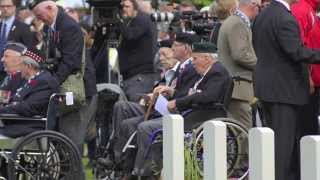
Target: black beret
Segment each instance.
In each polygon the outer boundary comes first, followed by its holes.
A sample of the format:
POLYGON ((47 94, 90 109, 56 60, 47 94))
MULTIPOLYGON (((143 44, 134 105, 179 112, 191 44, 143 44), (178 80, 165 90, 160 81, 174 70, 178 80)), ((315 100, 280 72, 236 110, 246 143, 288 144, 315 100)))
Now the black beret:
POLYGON ((27 49, 28 48, 24 45, 20 43, 14 42, 8 42, 5 47, 4 50, 12 50, 22 54, 26 53, 27 49))
MULTIPOLYGON (((49 1, 47 0, 31 0, 30 2, 29 0, 28 6, 30 10, 31 8, 31 10, 35 7, 40 3, 45 1, 49 1)), ((54 1, 56 0, 52 0, 54 1)))
POLYGON ((200 40, 200 38, 196 35, 188 33, 178 33, 177 32, 175 41, 182 43, 189 44, 191 46, 193 43, 201 41, 200 40))
POLYGON ((194 43, 192 46, 192 48, 193 52, 200 53, 216 53, 217 51, 217 46, 215 44, 208 42, 204 42, 206 43, 194 43))
POLYGON ((159 42, 159 46, 162 47, 166 47, 171 48, 173 43, 174 42, 170 39, 166 39, 168 40, 163 40, 159 42))

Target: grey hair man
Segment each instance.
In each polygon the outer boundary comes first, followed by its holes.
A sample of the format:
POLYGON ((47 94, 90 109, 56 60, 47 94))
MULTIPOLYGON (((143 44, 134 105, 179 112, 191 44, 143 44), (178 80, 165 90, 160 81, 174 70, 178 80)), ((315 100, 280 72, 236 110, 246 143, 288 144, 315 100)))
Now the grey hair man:
POLYGON ((260 0, 240 0, 238 8, 235 12, 224 21, 221 27, 218 39, 218 57, 232 75, 235 82, 234 84, 234 88, 231 102, 229 106, 229 110, 234 118, 243 124, 245 127, 250 128, 252 125, 252 116, 250 102, 254 97, 253 93, 252 74, 256 64, 257 60, 253 47, 252 42, 251 20, 255 18, 259 11, 260 0))
MULTIPOLYGON (((40 65, 44 61, 44 57, 39 51, 35 50, 29 50, 23 45, 19 43, 8 43, 5 48, 5 55, 3 59, 4 64, 8 71, 14 69, 18 72, 21 72, 22 79, 25 79, 22 84, 10 98, 6 104, 0 108, 0 113, 4 113, 17 114, 24 116, 31 117, 35 115, 46 115, 48 105, 50 96, 54 93, 58 92, 58 88, 59 84, 51 74, 47 71, 41 70, 40 65), (13 60, 13 56, 15 57, 13 60)), ((19 132, 8 131, 9 127, 4 128, 6 129, 0 129, 0 131, 4 131, 8 133, 9 137, 14 137, 19 135, 19 132)))

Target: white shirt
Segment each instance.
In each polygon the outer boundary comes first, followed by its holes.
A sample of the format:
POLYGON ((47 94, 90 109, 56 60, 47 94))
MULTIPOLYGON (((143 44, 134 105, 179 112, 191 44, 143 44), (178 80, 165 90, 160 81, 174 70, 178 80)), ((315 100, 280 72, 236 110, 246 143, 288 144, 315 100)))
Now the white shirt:
POLYGON ((164 77, 165 77, 166 85, 168 86, 175 74, 180 63, 181 62, 177 62, 174 67, 166 71, 164 77))
POLYGON ((282 4, 290 11, 291 11, 291 9, 289 3, 283 0, 275 0, 278 2, 282 4))
POLYGON ((50 27, 54 32, 56 30, 56 26, 55 28, 56 24, 56 20, 58 15, 58 12, 55 18, 54 18, 53 22, 50 26, 50 27))

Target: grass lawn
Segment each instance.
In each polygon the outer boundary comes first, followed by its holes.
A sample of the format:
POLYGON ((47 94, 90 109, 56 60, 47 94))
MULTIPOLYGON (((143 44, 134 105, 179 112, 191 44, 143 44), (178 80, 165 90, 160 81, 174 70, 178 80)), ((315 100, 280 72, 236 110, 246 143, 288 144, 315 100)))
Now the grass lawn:
POLYGON ((86 180, 93 180, 94 178, 92 171, 92 169, 87 167, 86 166, 88 162, 88 158, 86 157, 84 158, 82 158, 83 167, 85 168, 86 178, 86 180))

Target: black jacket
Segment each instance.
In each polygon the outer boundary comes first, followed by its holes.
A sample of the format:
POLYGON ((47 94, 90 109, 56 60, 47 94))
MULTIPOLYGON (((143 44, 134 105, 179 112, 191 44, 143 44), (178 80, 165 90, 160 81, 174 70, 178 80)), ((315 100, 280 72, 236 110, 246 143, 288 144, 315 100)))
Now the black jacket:
MULTIPOLYGON (((55 62, 55 67, 51 72, 57 79, 60 85, 66 80, 68 76, 77 72, 81 69, 81 62, 84 45, 84 36, 82 31, 79 25, 63 11, 63 9, 59 8, 58 13, 56 20, 55 29, 53 35, 49 36, 49 27, 47 26, 44 27, 44 32, 46 33, 45 40, 49 39, 49 58, 55 58, 59 59, 55 62)), ((96 93, 96 86, 91 84, 90 85, 86 84, 90 82, 88 79, 94 79, 94 81, 90 81, 95 83, 95 75, 94 68, 92 62, 87 62, 86 65, 84 77, 86 96, 89 97, 96 93)))
POLYGON ((189 90, 194 84, 200 76, 199 75, 196 71, 191 63, 190 63, 186 65, 185 69, 181 72, 180 71, 180 66, 178 67, 176 75, 177 79, 175 80, 176 82, 174 97, 173 97, 174 99, 186 96, 187 95, 189 90))
POLYGON ((17 90, 17 93, 13 97, 10 103, 5 106, 0 108, 0 113, 11 114, 17 114, 22 116, 31 117, 36 115, 40 115, 44 116, 46 113, 49 101, 50 96, 54 93, 58 92, 58 83, 54 77, 50 73, 46 71, 41 71, 41 73, 33 79, 27 82, 22 86, 20 90, 17 90))
POLYGON ((276 1, 272 1, 270 5, 263 10, 257 17, 253 25, 253 44, 258 60, 254 76, 255 90, 255 95, 261 100, 271 102, 275 102, 299 105, 307 104, 309 90, 308 71, 305 63, 320 63, 320 52, 308 49, 304 46, 300 37, 299 27, 295 19, 287 9, 280 3, 276 1))
POLYGON ((18 88, 22 87, 26 81, 23 79, 20 72, 19 72, 9 75, 6 76, 3 82, 0 86, 0 90, 10 91, 11 95, 10 96, 11 99, 14 96, 18 88))
POLYGON ((151 20, 150 16, 142 12, 138 12, 137 16, 130 20, 129 24, 123 23, 119 24, 121 35, 121 41, 118 49, 119 55, 119 61, 120 71, 123 76, 124 80, 129 78, 137 74, 141 73, 154 72, 154 68, 153 64, 154 58, 156 52, 157 42, 156 26, 151 20))
MULTIPOLYGON (((220 62, 216 62, 211 68, 201 81, 197 87, 197 91, 193 94, 188 94, 182 97, 176 98, 176 105, 179 111, 181 112, 189 109, 193 109, 193 107, 205 107, 215 104, 213 103, 218 103, 223 104, 224 96, 228 89, 229 83, 231 79, 230 75, 220 62)), ((198 76, 199 80, 202 78, 198 76)), ((193 85, 195 84, 194 82, 193 85)))
MULTIPOLYGON (((36 39, 35 34, 31 32, 30 27, 26 24, 15 19, 13 23, 7 38, 7 41, 19 42, 23 44, 27 47, 30 48, 34 48, 36 44, 36 39)), ((0 28, 2 25, 2 23, 0 23, 0 28)))
POLYGON ((84 45, 84 38, 83 33, 79 25, 72 19, 61 9, 59 8, 54 31, 52 35, 49 32, 49 27, 47 26, 44 27, 44 32, 47 33, 45 38, 49 40, 49 58, 59 58, 58 62, 54 62, 57 64, 55 69, 53 72, 54 76, 58 79, 59 83, 61 84, 66 80, 69 75, 77 72, 80 70, 81 66, 82 53, 84 45))

